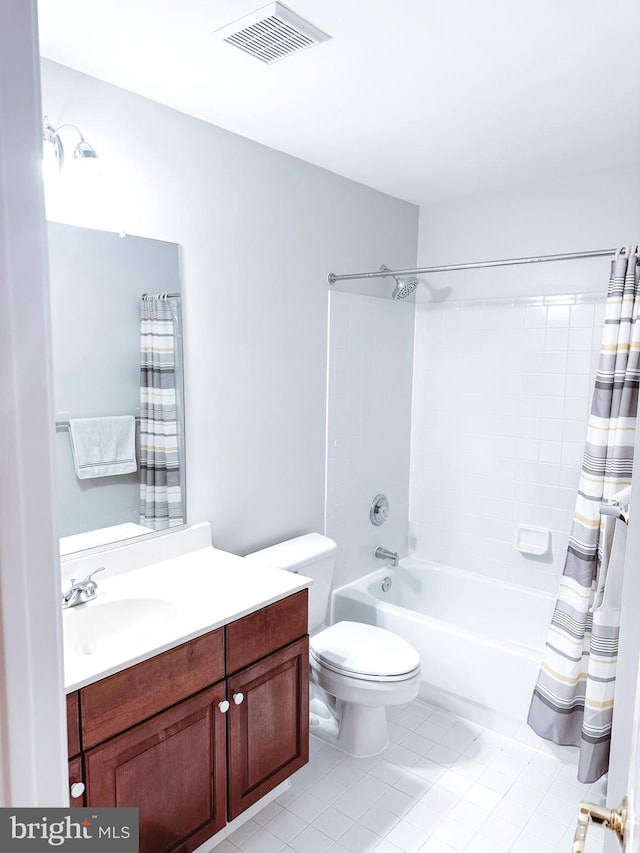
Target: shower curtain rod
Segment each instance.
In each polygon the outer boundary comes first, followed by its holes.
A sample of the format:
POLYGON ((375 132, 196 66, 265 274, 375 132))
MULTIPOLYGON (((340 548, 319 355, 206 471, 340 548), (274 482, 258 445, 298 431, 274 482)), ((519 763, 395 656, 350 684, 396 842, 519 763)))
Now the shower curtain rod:
POLYGON ((467 263, 398 270, 382 270, 371 272, 337 275, 329 272, 328 277, 329 285, 342 280, 364 279, 381 277, 426 274, 451 271, 537 263, 566 260, 582 259, 614 255, 619 249, 602 250, 520 258, 506 259, 467 263))

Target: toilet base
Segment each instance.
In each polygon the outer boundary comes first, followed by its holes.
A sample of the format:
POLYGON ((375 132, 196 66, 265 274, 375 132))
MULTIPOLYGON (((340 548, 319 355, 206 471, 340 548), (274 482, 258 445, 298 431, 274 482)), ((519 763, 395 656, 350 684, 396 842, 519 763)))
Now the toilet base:
POLYGON ((310 719, 310 733, 340 750, 354 757, 369 757, 377 755, 384 751, 390 742, 387 723, 386 708, 382 706, 372 707, 335 699, 315 684, 311 684, 310 719))

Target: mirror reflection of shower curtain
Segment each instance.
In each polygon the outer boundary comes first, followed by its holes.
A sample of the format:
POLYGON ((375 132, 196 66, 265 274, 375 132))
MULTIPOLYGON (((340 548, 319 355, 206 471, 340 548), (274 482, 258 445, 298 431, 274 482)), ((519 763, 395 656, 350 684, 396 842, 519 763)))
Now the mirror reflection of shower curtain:
POLYGON ((170 298, 161 294, 143 296, 140 301, 141 335, 140 394, 140 524, 157 530, 184 524, 184 509, 180 463, 180 441, 182 440, 176 390, 176 358, 180 350, 177 341, 179 326, 177 311, 170 298))
POLYGON ((605 518, 601 519, 599 510, 602 500, 615 496, 631 485, 640 367, 640 270, 637 253, 632 247, 626 255, 618 253, 613 263, 606 305, 605 323, 576 505, 560 589, 548 634, 541 668, 531 701, 528 723, 539 735, 556 743, 579 746, 578 780, 592 783, 607 772, 615 688, 620 612, 608 575, 601 595, 597 597, 599 576, 603 568, 605 518))

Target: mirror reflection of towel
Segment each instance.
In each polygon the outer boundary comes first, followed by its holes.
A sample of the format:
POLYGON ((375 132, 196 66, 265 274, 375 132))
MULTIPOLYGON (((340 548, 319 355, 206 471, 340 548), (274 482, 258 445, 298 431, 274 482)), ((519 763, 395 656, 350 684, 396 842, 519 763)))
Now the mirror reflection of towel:
MULTIPOLYGON (((599 549, 599 558, 600 564, 596 584, 596 592, 593 609, 619 610, 621 606, 622 585, 627 536, 627 524, 622 520, 613 516, 605 516, 599 549)), ((622 505, 630 504, 631 487, 626 487, 612 496, 622 505)))
POLYGON ((81 479, 86 479, 131 473, 137 470, 135 454, 135 418, 131 416, 116 416, 112 417, 73 419, 69 421, 69 431, 76 475, 81 479))

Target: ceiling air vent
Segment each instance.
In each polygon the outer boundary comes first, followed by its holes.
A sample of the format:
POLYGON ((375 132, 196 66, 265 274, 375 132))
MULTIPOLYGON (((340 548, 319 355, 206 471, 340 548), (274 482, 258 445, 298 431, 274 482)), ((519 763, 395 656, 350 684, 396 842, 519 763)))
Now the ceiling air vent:
POLYGON ((293 12, 280 2, 271 3, 232 23, 215 31, 223 40, 265 63, 270 64, 327 40, 331 37, 293 12))

